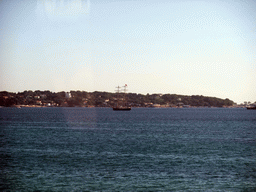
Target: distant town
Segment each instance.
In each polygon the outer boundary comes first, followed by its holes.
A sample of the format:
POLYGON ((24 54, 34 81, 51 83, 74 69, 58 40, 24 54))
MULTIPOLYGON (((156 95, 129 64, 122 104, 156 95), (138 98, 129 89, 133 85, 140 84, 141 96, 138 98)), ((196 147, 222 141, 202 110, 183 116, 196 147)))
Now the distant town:
MULTIPOLYGON (((0 106, 3 107, 110 107, 114 106, 118 99, 120 99, 120 94, 107 92, 101 92, 97 91, 93 92, 80 91, 60 92, 42 91, 38 90, 36 91, 25 91, 16 93, 4 91, 0 92, 0 106)), ((208 97, 200 95, 194 95, 190 96, 173 94, 146 94, 146 95, 134 93, 127 93, 124 98, 122 94, 121 99, 126 99, 129 106, 134 107, 155 107, 162 108, 166 107, 179 108, 202 107, 245 107, 251 104, 250 102, 245 102, 242 104, 237 104, 227 98, 226 99, 222 99, 214 97, 208 97)))

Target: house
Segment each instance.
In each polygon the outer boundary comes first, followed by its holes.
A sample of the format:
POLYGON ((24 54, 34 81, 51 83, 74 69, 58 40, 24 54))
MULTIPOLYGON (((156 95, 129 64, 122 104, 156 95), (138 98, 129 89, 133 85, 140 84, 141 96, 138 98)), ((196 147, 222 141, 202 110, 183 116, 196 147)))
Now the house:
POLYGON ((72 96, 70 92, 65 92, 65 97, 67 98, 71 98, 72 96))

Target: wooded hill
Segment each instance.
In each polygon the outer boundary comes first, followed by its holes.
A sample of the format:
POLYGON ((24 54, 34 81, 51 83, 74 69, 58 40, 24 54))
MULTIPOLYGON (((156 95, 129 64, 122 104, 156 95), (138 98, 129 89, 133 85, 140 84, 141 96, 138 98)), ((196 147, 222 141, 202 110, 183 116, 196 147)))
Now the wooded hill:
MULTIPOLYGON (((72 107, 76 106, 85 107, 91 106, 100 107, 109 107, 113 106, 116 101, 118 96, 116 93, 104 92, 94 91, 96 92, 76 91, 70 91, 71 94, 67 94, 65 91, 55 93, 50 91, 38 91, 27 91, 15 93, 4 91, 0 92, 0 106, 4 106, 8 107, 16 105, 27 105, 50 106, 55 106, 62 107, 60 106, 72 107)), ((235 103, 228 99, 222 99, 214 97, 209 97, 197 95, 188 96, 184 95, 170 94, 145 94, 147 95, 132 93, 127 93, 126 96, 129 105, 133 107, 148 107, 153 106, 157 104, 168 107, 185 106, 194 106, 198 107, 202 106, 209 107, 216 107, 231 106, 235 103)))

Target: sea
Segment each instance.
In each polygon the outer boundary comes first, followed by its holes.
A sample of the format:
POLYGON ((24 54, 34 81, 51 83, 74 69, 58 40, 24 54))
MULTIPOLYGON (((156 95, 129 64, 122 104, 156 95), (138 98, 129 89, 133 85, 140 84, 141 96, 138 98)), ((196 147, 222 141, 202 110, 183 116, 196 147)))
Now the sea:
POLYGON ((110 108, 52 108, 0 108, 1 180, 0 178, 1 191, 194 191, 256 191, 256 110, 248 110, 241 108, 134 108, 130 111, 114 111, 110 108))

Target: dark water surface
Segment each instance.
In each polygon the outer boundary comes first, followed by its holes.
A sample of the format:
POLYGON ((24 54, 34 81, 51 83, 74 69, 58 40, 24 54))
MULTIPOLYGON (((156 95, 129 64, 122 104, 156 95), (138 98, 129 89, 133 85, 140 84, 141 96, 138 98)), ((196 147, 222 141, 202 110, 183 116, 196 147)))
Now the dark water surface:
POLYGON ((226 109, 222 108, 210 109, 160 109, 134 108, 130 111, 114 111, 108 108, 0 108, 1 157, 1 190, 26 191, 256 191, 256 111, 243 109, 226 109))

